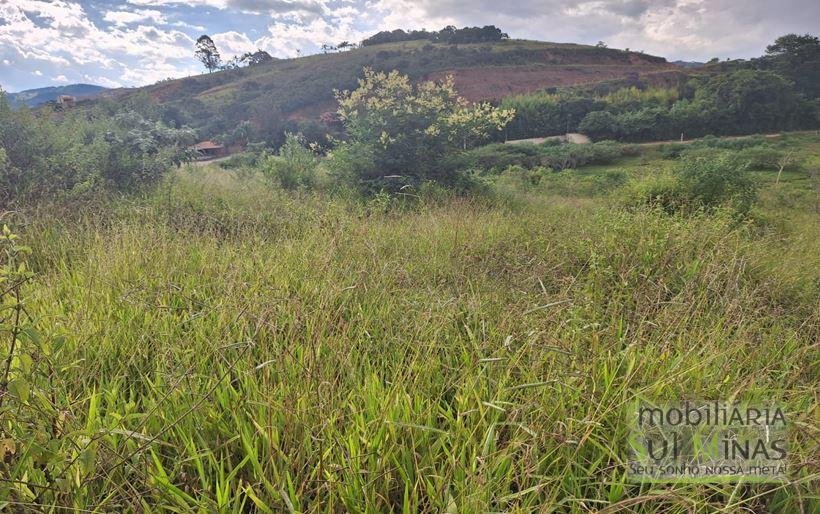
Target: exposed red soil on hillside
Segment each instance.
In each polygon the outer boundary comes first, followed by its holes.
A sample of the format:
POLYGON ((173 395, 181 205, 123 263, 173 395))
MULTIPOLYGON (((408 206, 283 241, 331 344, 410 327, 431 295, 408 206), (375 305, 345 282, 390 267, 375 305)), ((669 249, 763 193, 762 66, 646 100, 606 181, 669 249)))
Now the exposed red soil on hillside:
POLYGON ((640 75, 665 69, 667 65, 570 65, 542 66, 527 67, 518 66, 466 68, 430 74, 427 79, 441 80, 448 75, 453 75, 457 91, 469 101, 481 101, 498 100, 506 96, 529 93, 551 87, 583 85, 627 77, 636 74, 640 75))
MULTIPOLYGON (((646 83, 656 86, 671 85, 688 76, 673 65, 644 65, 536 65, 529 67, 516 66, 500 67, 480 67, 436 72, 423 77, 422 80, 441 80, 449 75, 453 76, 456 88, 460 95, 472 102, 481 101, 495 101, 507 96, 534 92, 551 87, 570 86, 590 84, 637 75, 646 83)), ((287 117, 293 120, 302 120, 317 119, 325 112, 336 110, 338 104, 333 100, 315 103, 292 112, 287 117)))

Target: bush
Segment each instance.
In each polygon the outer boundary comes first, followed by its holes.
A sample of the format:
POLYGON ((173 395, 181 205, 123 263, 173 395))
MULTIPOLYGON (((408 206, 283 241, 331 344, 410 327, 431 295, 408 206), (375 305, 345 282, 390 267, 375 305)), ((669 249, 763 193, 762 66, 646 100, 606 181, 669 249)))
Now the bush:
POLYGON ((264 176, 270 180, 274 180, 282 187, 286 189, 311 188, 316 185, 317 177, 318 156, 312 149, 305 147, 303 139, 299 136, 287 133, 285 142, 280 149, 277 156, 266 155, 261 159, 260 169, 264 176))
POLYGON ((783 170, 790 171, 795 171, 801 169, 801 164, 800 159, 785 151, 780 150, 768 145, 762 145, 745 149, 738 153, 738 159, 747 163, 749 168, 755 170, 779 171, 783 166, 783 170))
POLYGON ((617 137, 621 132, 619 125, 619 121, 615 115, 606 111, 594 111, 587 114, 582 120, 578 126, 578 130, 594 139, 612 139, 617 137))
POLYGON ((42 198, 75 197, 95 191, 133 192, 156 184, 168 169, 189 159, 191 155, 189 146, 194 140, 194 133, 187 129, 176 129, 149 118, 136 110, 127 109, 115 115, 99 110, 88 112, 74 111, 63 113, 58 117, 46 108, 35 113, 26 109, 11 111, 0 92, 0 148, 4 156, 0 165, 0 203, 21 202, 42 198))
POLYGON ((686 203, 680 181, 674 174, 667 172, 661 172, 647 175, 630 181, 623 190, 622 196, 624 203, 628 206, 647 206, 658 207, 670 214, 680 211, 686 203))
POLYGON ((736 156, 713 149, 700 154, 685 156, 674 172, 663 172, 647 176, 631 181, 624 189, 623 198, 627 205, 649 205, 658 206, 670 213, 690 213, 700 210, 713 210, 719 207, 728 207, 740 216, 747 215, 756 198, 756 187, 748 172, 747 165, 736 156))
POLYGON ((522 166, 526 168, 532 168, 540 165, 542 155, 544 147, 532 143, 516 144, 507 144, 497 143, 479 147, 464 153, 451 160, 448 165, 452 168, 464 170, 472 169, 497 174, 512 166, 522 166))
POLYGON ((463 170, 469 169, 498 174, 512 166, 518 166, 529 169, 541 166, 557 171, 593 164, 607 164, 613 162, 622 155, 622 148, 618 143, 611 141, 604 141, 592 144, 561 143, 557 141, 551 140, 541 144, 493 144, 471 150, 451 161, 448 165, 463 170))
POLYGON ((576 168, 590 164, 609 164, 622 155, 620 145, 612 141, 603 141, 592 144, 575 144, 569 143, 556 146, 542 147, 541 164, 549 167, 556 171, 576 168))
POLYGON ((755 183, 751 179, 748 172, 748 166, 733 155, 725 154, 719 156, 707 158, 701 157, 684 157, 679 170, 680 183, 686 198, 692 206, 710 209, 726 203, 732 203, 736 211, 743 214, 747 213, 753 204, 756 193, 755 183))
POLYGON ((223 169, 235 169, 239 168, 252 167, 257 165, 260 159, 261 155, 253 152, 244 152, 232 155, 218 163, 218 166, 223 169))
POLYGON ((446 160, 474 145, 486 141, 492 132, 501 130, 515 113, 485 104, 470 105, 457 95, 451 78, 442 83, 426 82, 414 86, 407 77, 395 71, 388 74, 365 69, 359 88, 351 92, 338 92, 339 114, 350 141, 358 146, 366 146, 373 165, 369 170, 357 167, 355 179, 368 190, 400 176, 402 182, 417 184, 425 180, 435 180, 446 183, 456 179, 448 168, 442 166, 446 160))
POLYGON ((664 159, 675 159, 679 158, 682 154, 689 146, 689 145, 681 143, 669 143, 667 144, 662 144, 659 148, 661 155, 664 159))

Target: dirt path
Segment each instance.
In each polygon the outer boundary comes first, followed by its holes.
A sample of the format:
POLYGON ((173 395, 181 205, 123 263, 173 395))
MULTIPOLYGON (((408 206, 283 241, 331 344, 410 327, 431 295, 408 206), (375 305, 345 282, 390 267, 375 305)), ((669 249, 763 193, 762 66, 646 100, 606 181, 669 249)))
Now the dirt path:
POLYGON ((534 144, 539 144, 549 140, 554 140, 578 144, 586 144, 592 142, 588 136, 578 133, 566 133, 568 134, 546 137, 509 140, 504 143, 513 145, 531 143, 534 144))
POLYGON ((212 159, 204 160, 199 160, 191 161, 190 164, 197 166, 205 166, 223 161, 229 159, 234 154, 226 156, 212 159))
MULTIPOLYGON (((512 140, 506 141, 506 144, 521 144, 528 143, 539 144, 549 140, 568 140, 568 142, 579 144, 584 144, 592 142, 588 137, 582 134, 576 134, 571 134, 547 137, 512 140)), ((638 146, 658 146, 668 144, 686 144, 701 140, 702 138, 692 138, 694 139, 674 140, 665 140, 637 143, 632 143, 638 146)), ((759 136, 772 139, 780 137, 785 133, 771 133, 769 134, 755 134, 731 136, 716 136, 722 139, 741 139, 750 137, 759 136)), ((818 131, 802 131, 786 132, 789 134, 812 134, 818 131)), ((631 143, 622 143, 626 145, 631 143)))

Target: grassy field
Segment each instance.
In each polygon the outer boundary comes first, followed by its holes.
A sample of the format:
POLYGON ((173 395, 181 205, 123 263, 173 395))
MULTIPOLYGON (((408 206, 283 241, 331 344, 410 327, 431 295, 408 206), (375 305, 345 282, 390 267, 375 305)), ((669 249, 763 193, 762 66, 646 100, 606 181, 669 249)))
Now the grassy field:
POLYGON ((381 197, 368 201, 340 196, 282 192, 253 177, 214 168, 188 167, 179 171, 155 194, 56 217, 53 212, 9 215, 5 219, 33 250, 27 262, 36 276, 23 290, 23 302, 33 321, 13 370, 34 369, 32 382, 3 422, 0 444, 0 508, 65 506, 67 511, 338 512, 818 512, 817 392, 820 279, 820 208, 818 198, 819 137, 801 134, 788 142, 809 156, 805 170, 785 173, 777 185, 773 171, 755 173, 763 188, 751 220, 742 222, 722 211, 683 216, 648 208, 624 208, 619 201, 622 183, 604 178, 615 171, 630 180, 673 166, 655 147, 611 165, 559 172, 527 191, 507 183, 502 196, 480 199, 440 198, 402 206, 381 197), (625 475, 628 406, 635 399, 739 399, 783 402, 789 419, 792 479, 785 484, 632 484, 625 475))

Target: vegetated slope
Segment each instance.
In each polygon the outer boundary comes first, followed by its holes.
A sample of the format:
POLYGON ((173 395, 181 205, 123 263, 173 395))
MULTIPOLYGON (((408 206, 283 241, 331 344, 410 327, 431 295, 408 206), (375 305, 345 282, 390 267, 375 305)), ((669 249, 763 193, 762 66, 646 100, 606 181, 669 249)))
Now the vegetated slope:
POLYGON ((7 93, 7 98, 11 107, 16 108, 26 105, 30 107, 36 107, 52 101, 56 101, 60 95, 68 95, 80 98, 92 98, 107 90, 107 88, 100 86, 88 84, 72 84, 64 86, 57 86, 26 90, 15 93, 7 93))
POLYGON ((676 68, 663 58, 640 53, 581 45, 515 40, 501 42, 455 45, 417 41, 370 46, 341 53, 315 55, 301 58, 280 60, 267 64, 168 81, 118 94, 127 96, 144 93, 164 106, 167 119, 199 129, 202 135, 212 136, 231 131, 240 121, 249 120, 261 135, 269 135, 281 130, 288 120, 318 119, 323 112, 333 111, 333 89, 354 89, 364 67, 387 71, 396 69, 416 80, 454 75, 458 90, 471 101, 496 100, 508 95, 530 92, 549 87, 586 84, 667 70, 676 68))

